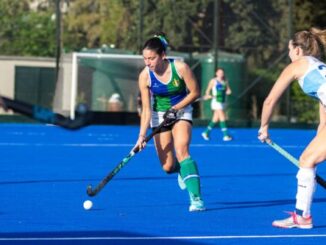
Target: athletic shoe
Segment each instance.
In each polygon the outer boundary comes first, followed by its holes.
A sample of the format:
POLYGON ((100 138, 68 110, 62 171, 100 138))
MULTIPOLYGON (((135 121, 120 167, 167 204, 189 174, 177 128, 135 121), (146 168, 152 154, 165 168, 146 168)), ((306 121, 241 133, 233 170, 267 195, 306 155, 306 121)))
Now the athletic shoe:
POLYGON ((189 207, 189 212, 204 211, 206 209, 203 202, 200 198, 201 197, 192 197, 192 194, 190 194, 190 199, 191 203, 189 207))
POLYGON ((205 132, 204 132, 201 134, 204 140, 209 141, 210 140, 209 135, 205 132))
POLYGON ((294 212, 286 212, 291 215, 290 217, 282 220, 276 220, 271 224, 275 227, 284 228, 292 228, 309 229, 313 228, 312 219, 312 217, 310 216, 306 218, 303 217, 299 215, 294 212))
POLYGON ((232 139, 232 137, 227 135, 223 137, 223 141, 231 141, 232 139))
POLYGON ((185 190, 186 189, 186 185, 182 178, 180 174, 178 174, 178 183, 179 187, 181 190, 185 190))

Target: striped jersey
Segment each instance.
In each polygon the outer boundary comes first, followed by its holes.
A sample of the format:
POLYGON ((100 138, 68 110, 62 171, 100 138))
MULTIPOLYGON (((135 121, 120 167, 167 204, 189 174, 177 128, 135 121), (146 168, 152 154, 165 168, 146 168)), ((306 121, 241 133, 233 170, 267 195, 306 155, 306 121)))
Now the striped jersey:
POLYGON ((222 82, 216 79, 215 78, 215 83, 212 89, 212 95, 213 95, 215 100, 218 102, 224 103, 226 98, 226 88, 227 90, 226 82, 222 81, 222 82))
POLYGON ((299 77, 298 82, 304 93, 318 100, 325 106, 326 104, 326 67, 325 63, 324 63, 319 60, 315 58, 310 56, 306 56, 305 58, 307 59, 309 64, 308 69, 304 75, 300 78, 299 77))
POLYGON ((188 92, 186 86, 185 81, 179 76, 175 66, 174 60, 169 58, 169 62, 171 69, 171 76, 170 80, 166 83, 161 82, 155 75, 154 72, 148 69, 150 77, 150 82, 149 86, 151 93, 151 102, 153 111, 166 111, 178 103, 186 97, 188 92))

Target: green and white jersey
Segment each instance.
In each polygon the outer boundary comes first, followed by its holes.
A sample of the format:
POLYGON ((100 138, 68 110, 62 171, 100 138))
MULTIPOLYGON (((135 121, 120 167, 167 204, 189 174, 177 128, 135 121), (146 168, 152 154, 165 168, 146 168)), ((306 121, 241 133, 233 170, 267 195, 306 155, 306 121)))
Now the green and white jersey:
POLYGON ((226 88, 227 90, 226 82, 224 81, 220 81, 216 79, 215 78, 215 83, 212 89, 212 91, 213 99, 214 99, 218 102, 224 103, 226 99, 226 88))
MULTIPOLYGON (((175 64, 173 59, 169 59, 171 70, 171 77, 168 82, 165 83, 161 81, 155 76, 154 72, 148 69, 150 79, 149 80, 149 87, 151 94, 151 104, 152 112, 151 127, 157 127, 163 120, 163 114, 173 106, 177 104, 187 96, 188 92, 185 82, 178 73, 176 69, 175 64)), ((192 122, 192 107, 193 106, 189 105, 178 112, 178 119, 184 119, 192 122)))
POLYGON ((184 81, 178 74, 173 59, 169 60, 171 71, 171 77, 167 83, 164 83, 157 78, 154 73, 148 69, 150 77, 150 82, 149 87, 151 92, 151 96, 152 106, 153 111, 166 111, 186 97, 187 91, 186 85, 184 81))

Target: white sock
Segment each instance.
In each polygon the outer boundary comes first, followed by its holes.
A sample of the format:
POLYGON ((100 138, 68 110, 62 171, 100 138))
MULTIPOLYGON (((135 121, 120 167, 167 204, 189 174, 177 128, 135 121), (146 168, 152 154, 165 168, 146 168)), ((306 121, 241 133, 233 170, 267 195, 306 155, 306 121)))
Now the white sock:
POLYGON ((303 217, 309 217, 311 213, 311 206, 313 198, 314 193, 316 188, 316 182, 315 178, 316 174, 316 169, 314 168, 304 168, 300 167, 296 177, 297 177, 297 186, 296 205, 296 209, 304 211, 303 212, 303 217))

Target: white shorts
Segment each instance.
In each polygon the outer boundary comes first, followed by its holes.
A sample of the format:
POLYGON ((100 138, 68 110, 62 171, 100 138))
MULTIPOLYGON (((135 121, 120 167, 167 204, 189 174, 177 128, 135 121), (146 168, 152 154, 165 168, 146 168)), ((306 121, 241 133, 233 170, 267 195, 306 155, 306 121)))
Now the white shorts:
POLYGON ((214 110, 224 110, 225 106, 225 103, 218 102, 216 99, 212 99, 211 102, 211 109, 214 110))
MULTIPOLYGON (((178 119, 182 119, 185 120, 193 122, 192 121, 192 113, 193 109, 191 105, 186 106, 188 107, 183 108, 183 109, 178 111, 177 115, 178 119)), ((158 112, 152 111, 151 123, 150 124, 151 128, 159 126, 160 123, 163 122, 163 114, 164 116, 165 112, 158 112)))

